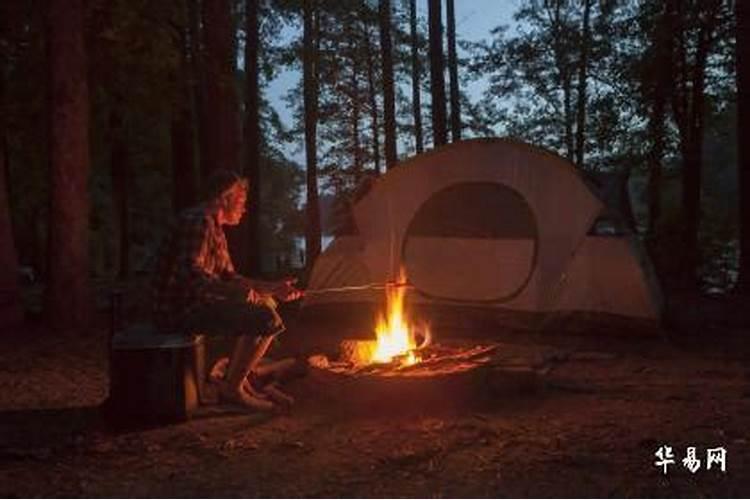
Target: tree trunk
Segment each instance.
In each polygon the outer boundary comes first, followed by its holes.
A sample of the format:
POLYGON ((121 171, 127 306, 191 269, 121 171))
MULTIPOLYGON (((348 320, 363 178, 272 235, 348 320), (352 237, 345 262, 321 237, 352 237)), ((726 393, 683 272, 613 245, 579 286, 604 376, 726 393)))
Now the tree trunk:
MULTIPOLYGON (((194 148, 194 137, 193 118, 188 102, 179 102, 173 112, 170 127, 172 159, 173 194, 173 208, 175 212, 179 212, 195 203, 196 199, 195 165, 194 148)), ((181 99, 185 98, 190 99, 189 95, 182 94, 181 99)), ((178 85, 183 85, 183 82, 178 82, 178 85)))
POLYGON ((565 135, 564 139, 566 148, 566 158, 572 162, 575 162, 575 148, 574 143, 575 139, 573 130, 574 126, 574 117, 572 101, 572 83, 570 74, 565 69, 561 77, 563 96, 564 118, 565 135))
POLYGON ((194 147, 195 143, 195 126, 193 116, 193 92, 195 87, 193 83, 193 75, 191 60, 193 56, 193 45, 196 40, 192 37, 189 28, 180 31, 179 64, 174 79, 178 91, 172 110, 170 127, 172 158, 173 190, 173 209, 178 212, 192 205, 196 200, 195 163, 194 147))
POLYGON ((647 240, 652 248, 655 247, 658 235, 657 230, 658 221, 661 215, 662 164, 665 146, 666 122, 666 110, 672 77, 673 31, 672 18, 674 14, 671 0, 668 0, 657 24, 653 35, 654 53, 654 70, 651 74, 655 77, 653 94, 648 98, 651 102, 651 112, 649 117, 648 130, 650 145, 647 158, 649 171, 648 194, 648 217, 647 240))
POLYGON ((584 169, 585 142, 587 92, 587 83, 589 45, 591 41, 590 28, 590 20, 591 0, 584 0, 584 5, 580 64, 579 66, 576 123, 576 140, 575 159, 576 165, 580 170, 584 169))
POLYGON ((410 0, 410 27, 412 84, 412 109, 414 124, 414 129, 416 150, 417 154, 423 153, 423 138, 421 108, 421 93, 420 88, 421 82, 418 40, 417 23, 416 0, 410 0))
POLYGON ((122 100, 115 97, 110 110, 109 121, 109 129, 111 141, 110 158, 115 225, 117 246, 116 255, 118 255, 117 272, 118 279, 126 279, 130 273, 129 249, 130 245, 129 234, 129 191, 128 187, 130 174, 129 170, 128 143, 122 116, 122 100))
MULTIPOLYGON (((673 109, 680 136, 680 148, 683 162, 682 177, 682 202, 683 216, 682 239, 682 251, 683 287, 693 288, 698 284, 697 273, 701 261, 698 242, 698 233, 701 215, 700 205, 704 120, 704 94, 707 61, 716 21, 716 11, 710 5, 703 13, 694 15, 701 17, 700 28, 697 36, 695 56, 692 66, 688 66, 684 39, 678 46, 677 56, 679 67, 676 90, 673 94, 673 109)), ((680 39, 684 38, 685 11, 676 13, 681 23, 678 35, 680 39)), ((715 9, 718 3, 713 3, 715 9)))
POLYGON ((13 235, 8 192, 7 161, 4 95, 4 67, 0 66, 0 328, 5 328, 17 325, 22 322, 23 316, 18 285, 18 264, 13 235))
POLYGON ((439 146, 447 143, 446 116, 446 100, 444 84, 444 62, 442 40, 441 5, 441 0, 429 0, 428 6, 429 26, 430 67, 431 79, 432 109, 433 138, 434 146, 439 146))
POLYGON ((386 168, 390 169, 394 166, 397 160, 396 131, 394 85, 393 65, 391 41, 391 0, 379 0, 379 13, 380 39, 382 66, 383 99, 384 107, 385 153, 386 168))
POLYGON ((318 195, 317 162, 318 82, 318 56, 317 39, 319 35, 319 16, 317 9, 316 0, 303 0, 303 81, 305 136, 307 196, 306 255, 305 263, 309 273, 321 250, 321 227, 318 195))
POLYGON ((360 101, 359 80, 359 55, 357 52, 357 44, 354 33, 350 33, 350 60, 351 64, 350 85, 351 119, 350 123, 351 143, 351 147, 353 155, 353 163, 355 178, 355 182, 358 182, 363 170, 362 150, 360 146, 360 132, 359 128, 361 111, 360 101))
POLYGON ((205 156, 207 164, 203 170, 208 172, 222 168, 240 171, 240 148, 241 142, 238 100, 235 81, 234 29, 231 14, 231 0, 202 0, 203 35, 205 54, 203 60, 204 80, 204 107, 203 126, 205 138, 205 156))
POLYGON ((208 141, 206 130, 207 119, 206 115, 205 92, 206 85, 205 78, 201 21, 201 7, 200 0, 186 0, 188 16, 190 68, 191 75, 190 84, 192 88, 191 96, 193 100, 192 105, 196 115, 195 126, 198 142, 198 183, 196 187, 196 195, 199 191, 199 187, 210 172, 208 154, 206 145, 208 141))
POLYGON ((451 122, 451 126, 452 142, 460 141, 461 137, 461 122, 458 73, 456 47, 455 22, 454 0, 446 0, 447 12, 446 10, 447 20, 448 56, 448 62, 450 81, 451 122))
POLYGON ((246 0, 246 8, 245 27, 246 33, 245 58, 246 101, 244 134, 246 156, 245 174, 249 181, 249 187, 247 223, 247 243, 248 267, 247 272, 251 275, 258 275, 261 270, 261 247, 260 222, 262 201, 261 196, 261 148, 262 140, 260 124, 259 57, 259 0, 246 0))
POLYGON ((740 202, 739 216, 740 232, 740 249, 739 272, 737 290, 742 293, 750 293, 750 18, 750 6, 747 1, 735 1, 737 25, 736 39, 737 55, 736 61, 737 75, 737 111, 738 167, 740 202))
MULTIPOLYGON (((236 58, 235 29, 231 10, 232 0, 202 0, 204 54, 202 67, 204 76, 203 81, 203 136, 206 142, 200 146, 206 151, 202 157, 208 162, 202 165, 202 172, 210 172, 220 169, 227 169, 242 173, 241 154, 241 139, 239 103, 235 78, 236 58)), ((226 231, 231 255, 236 268, 245 273, 248 267, 247 236, 246 222, 239 226, 230 228, 226 231)))
POLYGON ((46 317, 52 327, 64 329, 84 328, 89 324, 92 300, 89 283, 89 200, 88 185, 89 163, 89 107, 84 40, 83 5, 82 0, 48 0, 46 35, 48 55, 48 77, 49 107, 51 114, 49 136, 50 174, 50 204, 48 250, 48 280, 45 297, 46 317))
POLYGON ((372 149, 374 169, 375 173, 379 175, 381 173, 380 164, 380 149, 379 136, 380 132, 378 115, 377 98, 377 93, 375 81, 375 63, 376 55, 375 55, 370 42, 370 32, 365 24, 364 33, 367 56, 368 97, 370 110, 370 118, 372 138, 372 149))
POLYGON ((664 151, 666 95, 662 89, 657 89, 649 118, 648 133, 651 142, 648 157, 649 178, 648 183, 648 223, 647 236, 649 241, 656 241, 658 221, 661 215, 661 197, 662 163, 664 151))
POLYGON ((573 130, 575 117, 573 112, 572 93, 572 77, 568 62, 569 52, 561 43, 564 38, 563 30, 562 9, 564 0, 557 0, 550 2, 545 2, 545 7, 551 23, 552 34, 555 40, 553 47, 554 57, 558 80, 563 96, 563 105, 564 135, 563 140, 566 152, 565 156, 570 162, 575 162, 575 140, 573 130))

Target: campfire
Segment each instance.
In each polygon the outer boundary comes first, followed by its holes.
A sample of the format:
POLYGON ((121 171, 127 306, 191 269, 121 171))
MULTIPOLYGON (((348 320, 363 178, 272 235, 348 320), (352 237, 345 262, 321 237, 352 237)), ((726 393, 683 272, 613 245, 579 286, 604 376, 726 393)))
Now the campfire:
POLYGON ((385 285, 385 311, 379 312, 374 326, 375 340, 348 339, 341 342, 337 360, 330 360, 326 355, 316 355, 309 358, 310 366, 337 373, 353 375, 412 376, 425 376, 465 371, 488 363, 496 346, 492 345, 458 346, 441 345, 433 342, 433 336, 428 321, 416 321, 409 317, 405 308, 406 292, 411 288, 408 284, 403 268, 397 281, 385 285))

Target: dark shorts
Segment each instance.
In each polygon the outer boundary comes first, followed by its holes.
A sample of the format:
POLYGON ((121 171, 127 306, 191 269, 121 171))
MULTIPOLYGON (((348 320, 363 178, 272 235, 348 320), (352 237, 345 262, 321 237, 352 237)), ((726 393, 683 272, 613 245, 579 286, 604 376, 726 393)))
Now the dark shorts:
POLYGON ((283 332, 285 328, 282 320, 273 307, 255 305, 242 302, 221 301, 199 306, 188 314, 182 322, 183 328, 187 331, 210 336, 240 336, 244 335, 259 336, 265 336, 277 334, 283 332))

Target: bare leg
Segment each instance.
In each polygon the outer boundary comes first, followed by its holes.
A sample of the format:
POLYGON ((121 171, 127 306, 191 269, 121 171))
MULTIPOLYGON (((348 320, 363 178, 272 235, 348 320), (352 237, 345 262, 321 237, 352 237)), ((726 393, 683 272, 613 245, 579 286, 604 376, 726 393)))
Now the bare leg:
POLYGON ((260 360, 266 353, 275 335, 261 337, 257 344, 252 336, 245 335, 237 338, 234 349, 231 356, 224 383, 220 385, 220 392, 223 397, 259 410, 272 410, 274 406, 271 402, 261 399, 257 393, 249 393, 249 384, 245 384, 246 378, 257 366, 260 360))
POLYGON ((263 393, 269 397, 274 402, 289 410, 294 403, 294 398, 282 391, 278 383, 278 379, 283 376, 285 372, 292 368, 296 362, 294 358, 287 358, 282 360, 260 364, 254 373, 261 377, 271 375, 271 381, 262 388, 263 393))
POLYGON ((254 372, 260 376, 264 376, 272 373, 276 374, 281 375, 295 364, 296 362, 294 358, 286 358, 281 360, 268 362, 266 363, 261 363, 254 372))

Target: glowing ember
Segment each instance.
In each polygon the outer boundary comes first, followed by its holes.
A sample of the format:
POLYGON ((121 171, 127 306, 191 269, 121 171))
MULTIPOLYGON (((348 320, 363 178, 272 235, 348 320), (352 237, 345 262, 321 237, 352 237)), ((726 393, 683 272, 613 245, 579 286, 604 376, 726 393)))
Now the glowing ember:
POLYGON ((387 316, 379 315, 376 326, 376 334, 377 338, 375 350, 372 355, 371 362, 391 362, 399 356, 402 365, 413 365, 422 359, 414 352, 428 344, 430 336, 428 329, 424 331, 425 341, 417 347, 413 326, 408 323, 404 313, 404 301, 406 290, 406 276, 402 267, 398 282, 386 288, 386 306, 387 316))

